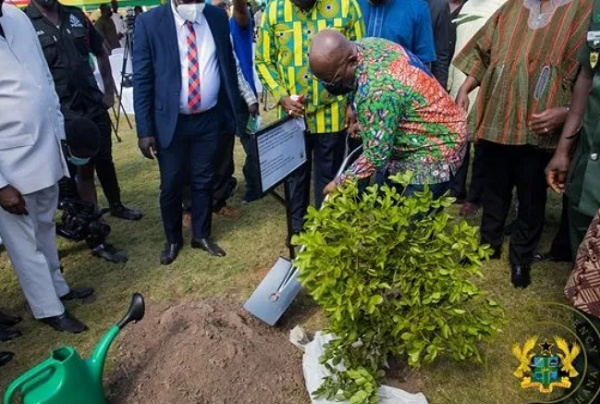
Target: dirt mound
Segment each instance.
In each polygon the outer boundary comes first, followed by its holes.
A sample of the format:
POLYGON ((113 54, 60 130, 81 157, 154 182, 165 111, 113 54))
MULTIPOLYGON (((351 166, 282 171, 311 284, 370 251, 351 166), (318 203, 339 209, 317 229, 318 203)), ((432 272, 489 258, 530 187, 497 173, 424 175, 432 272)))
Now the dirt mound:
POLYGON ((289 342, 285 333, 276 329, 269 328, 243 311, 237 303, 214 300, 209 300, 202 302, 186 302, 166 307, 147 305, 146 316, 139 324, 132 324, 120 339, 112 354, 118 357, 118 366, 109 381, 107 391, 110 404, 304 404, 310 401, 305 390, 302 373, 301 352, 289 342))

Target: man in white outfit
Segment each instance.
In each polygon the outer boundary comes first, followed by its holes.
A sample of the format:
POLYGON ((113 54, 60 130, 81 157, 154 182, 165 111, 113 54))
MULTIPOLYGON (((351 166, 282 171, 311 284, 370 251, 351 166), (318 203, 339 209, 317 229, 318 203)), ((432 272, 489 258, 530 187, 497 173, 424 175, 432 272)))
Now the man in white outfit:
POLYGON ((69 173, 61 149, 61 141, 64 137, 64 123, 52 78, 34 29, 28 17, 15 7, 0 0, 0 112, 0 228, 0 234, 34 317, 59 331, 78 333, 87 330, 86 326, 67 312, 61 301, 85 298, 94 293, 91 288, 70 289, 61 273, 56 242, 55 227, 53 219, 58 205, 58 181, 69 173))

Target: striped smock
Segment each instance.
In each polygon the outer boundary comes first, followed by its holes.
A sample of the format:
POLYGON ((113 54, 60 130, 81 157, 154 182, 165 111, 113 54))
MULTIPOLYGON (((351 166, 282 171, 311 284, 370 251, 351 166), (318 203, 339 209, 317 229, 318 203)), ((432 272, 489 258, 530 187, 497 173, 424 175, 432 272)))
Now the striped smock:
POLYGON ((480 139, 504 145, 531 145, 546 148, 556 148, 560 135, 560 131, 540 137, 528 130, 528 122, 533 114, 555 107, 570 105, 572 87, 578 70, 577 56, 586 40, 587 29, 593 0, 551 0, 546 12, 540 13, 540 0, 508 0, 491 18, 454 59, 453 64, 466 74, 474 77, 481 84, 478 97, 469 117, 470 131, 480 139))

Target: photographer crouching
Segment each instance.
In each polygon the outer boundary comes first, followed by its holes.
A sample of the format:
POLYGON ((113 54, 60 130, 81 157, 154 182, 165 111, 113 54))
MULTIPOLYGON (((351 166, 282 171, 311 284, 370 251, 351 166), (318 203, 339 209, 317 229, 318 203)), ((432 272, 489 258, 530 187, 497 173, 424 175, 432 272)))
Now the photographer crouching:
POLYGON ((82 200, 80 190, 88 188, 94 184, 86 184, 87 178, 81 175, 81 167, 85 166, 98 152, 100 145, 100 134, 96 125, 90 120, 86 118, 76 118, 65 122, 66 139, 62 145, 64 154, 68 163, 70 178, 65 177, 59 181, 59 208, 62 212, 62 216, 56 227, 58 235, 72 241, 85 241, 93 255, 114 263, 127 262, 127 256, 124 251, 118 250, 105 241, 111 230, 110 226, 102 219, 103 211, 98 212, 94 203, 82 200))

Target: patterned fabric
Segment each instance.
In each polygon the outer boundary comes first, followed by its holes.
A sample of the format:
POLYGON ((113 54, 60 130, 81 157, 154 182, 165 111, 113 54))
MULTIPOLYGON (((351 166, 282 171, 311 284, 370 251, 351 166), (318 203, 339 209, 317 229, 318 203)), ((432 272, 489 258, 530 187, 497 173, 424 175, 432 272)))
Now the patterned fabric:
POLYGON ((478 98, 469 117, 469 124, 479 139, 507 145, 531 145, 553 149, 558 143, 560 131, 543 136, 538 136, 528 130, 527 123, 533 114, 542 112, 547 109, 570 104, 572 88, 578 68, 577 55, 585 41, 592 0, 572 0, 565 4, 551 4, 544 14, 539 14, 539 1, 535 1, 538 5, 537 12, 540 22, 537 29, 530 28, 531 10, 524 5, 524 0, 508 0, 491 18, 455 58, 454 65, 466 74, 472 76, 481 84, 478 98))
POLYGON ((575 307, 587 313, 600 318, 600 210, 592 222, 583 242, 580 247, 577 256, 574 270, 569 278, 565 291, 567 297, 571 300, 575 307))
POLYGON ((359 42, 359 63, 356 71, 357 89, 353 99, 353 107, 357 113, 363 144, 363 153, 337 182, 367 178, 379 169, 386 169, 390 175, 409 170, 413 172, 413 184, 436 184, 449 181, 460 165, 464 156, 467 138, 466 116, 418 58, 398 45, 383 39, 369 38, 359 42))
POLYGON ((194 23, 187 21, 185 24, 189 31, 187 38, 188 52, 187 56, 188 62, 188 68, 189 86, 187 106, 191 112, 199 112, 201 103, 200 85, 201 85, 200 81, 198 57, 198 52, 196 42, 196 33, 194 27, 194 23))
MULTIPOLYGON (((332 97, 315 78, 309 70, 308 53, 312 37, 319 31, 325 29, 333 29, 339 31, 352 41, 362 38, 364 30, 360 9, 355 0, 318 0, 310 12, 303 12, 289 0, 271 0, 267 6, 259 32, 255 64, 262 83, 274 96, 277 100, 288 95, 303 95, 306 112, 305 118, 308 130, 313 133, 328 133, 339 132, 344 129, 343 121, 347 104, 346 97, 332 97)), ((285 116, 286 112, 278 108, 279 119, 285 116)))

